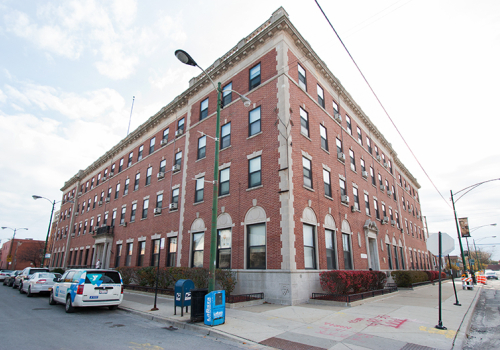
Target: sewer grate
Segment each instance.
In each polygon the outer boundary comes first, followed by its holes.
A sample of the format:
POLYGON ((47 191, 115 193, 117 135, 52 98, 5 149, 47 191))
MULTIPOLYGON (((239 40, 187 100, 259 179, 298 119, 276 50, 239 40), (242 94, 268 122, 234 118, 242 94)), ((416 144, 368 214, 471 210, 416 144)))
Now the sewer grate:
POLYGON ((111 325, 110 328, 119 327, 123 327, 126 325, 120 324, 113 324, 115 325, 111 325))
POLYGON ((36 311, 43 310, 50 310, 53 308, 33 308, 32 310, 36 311))

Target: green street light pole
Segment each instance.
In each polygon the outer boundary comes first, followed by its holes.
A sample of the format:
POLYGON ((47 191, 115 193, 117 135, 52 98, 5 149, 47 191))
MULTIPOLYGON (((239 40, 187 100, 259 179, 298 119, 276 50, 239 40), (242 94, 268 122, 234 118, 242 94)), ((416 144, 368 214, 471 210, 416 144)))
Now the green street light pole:
POLYGON ((59 202, 54 201, 56 200, 52 201, 44 197, 36 195, 34 195, 31 197, 35 200, 42 198, 47 200, 52 204, 52 208, 49 222, 48 229, 45 242, 43 255, 42 258, 41 263, 41 267, 43 267, 46 253, 48 240, 50 232, 51 225, 52 223, 52 219, 54 211, 55 205, 55 204, 59 202))
MULTIPOLYGON (((193 58, 186 52, 182 50, 176 50, 175 55, 181 62, 187 65, 199 67, 202 70, 213 85, 217 92, 217 104, 216 123, 215 146, 214 168, 213 187, 212 216, 211 220, 210 259, 209 271, 208 292, 214 291, 216 278, 215 273, 216 265, 217 243, 217 222, 218 200, 218 192, 219 160, 220 122, 221 96, 222 94, 221 83, 215 84, 207 72, 197 64, 193 58)), ((251 103, 250 99, 233 90, 226 90, 231 91, 239 95, 244 104, 245 107, 249 107, 251 103)))
POLYGON ((17 229, 18 230, 28 230, 28 228, 16 228, 4 227, 0 227, 3 229, 10 229, 14 231, 10 246, 9 251, 9 253, 7 257, 11 259, 11 262, 7 262, 9 263, 7 265, 11 264, 10 268, 14 267, 14 264, 12 262, 12 251, 14 243, 14 241, 17 229))

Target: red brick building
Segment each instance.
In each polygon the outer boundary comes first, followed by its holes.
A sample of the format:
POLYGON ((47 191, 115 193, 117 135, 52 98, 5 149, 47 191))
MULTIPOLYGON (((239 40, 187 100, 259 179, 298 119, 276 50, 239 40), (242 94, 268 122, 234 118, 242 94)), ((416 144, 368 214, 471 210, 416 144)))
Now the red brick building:
MULTIPOLYGON (((294 304, 308 299, 312 291, 320 291, 318 271, 330 269, 373 269, 378 270, 431 268, 418 193, 419 184, 400 160, 390 144, 292 24, 284 9, 280 8, 266 22, 208 68, 207 72, 226 89, 221 114, 220 171, 217 230, 219 237, 217 265, 238 271, 237 293, 265 292, 268 302, 294 304), (246 109, 239 96, 226 90, 231 89, 247 96, 253 103, 246 109)), ((153 265, 159 258, 161 266, 209 266, 214 150, 217 95, 213 86, 203 73, 191 80, 189 88, 91 165, 67 181, 62 188, 63 198, 51 259, 52 266, 95 265, 98 258, 105 267, 153 265)))
POLYGON ((41 263, 41 258, 43 254, 43 250, 45 243, 45 241, 29 239, 12 239, 4 243, 0 249, 1 250, 0 261, 0 269, 20 270, 30 266, 39 267, 41 263), (9 253, 11 253, 12 258, 10 264, 8 260, 9 253))

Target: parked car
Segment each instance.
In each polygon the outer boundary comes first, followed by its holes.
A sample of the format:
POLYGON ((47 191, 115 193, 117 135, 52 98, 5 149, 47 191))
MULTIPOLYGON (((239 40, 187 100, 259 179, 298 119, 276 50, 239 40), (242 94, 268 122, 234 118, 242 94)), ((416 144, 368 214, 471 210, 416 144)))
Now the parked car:
POLYGON ((16 287, 22 286, 24 280, 31 275, 37 272, 49 272, 49 268, 43 268, 27 267, 20 273, 15 277, 13 285, 13 288, 18 288, 16 287))
POLYGON ((72 269, 65 272, 61 278, 56 279, 49 296, 49 304, 54 305, 58 303, 65 304, 65 309, 67 313, 74 312, 76 307, 108 306, 110 310, 116 309, 123 299, 123 282, 121 276, 118 271, 113 270, 91 269, 72 269))
POLYGON ((486 278, 489 279, 494 279, 498 280, 498 276, 496 272, 497 271, 490 270, 486 270, 485 273, 486 278))
POLYGON ((54 284, 54 279, 62 277, 61 275, 56 273, 44 272, 38 272, 29 276, 27 280, 24 280, 19 290, 21 294, 23 293, 27 293, 27 296, 30 297, 36 293, 49 292, 54 284))
POLYGON ((9 274, 9 276, 6 276, 6 277, 3 282, 3 284, 8 286, 12 286, 15 278, 18 274, 22 272, 22 270, 16 270, 9 274))
POLYGON ((10 272, 11 273, 14 271, 12 270, 0 270, 0 281, 4 281, 6 277, 10 276, 10 272))

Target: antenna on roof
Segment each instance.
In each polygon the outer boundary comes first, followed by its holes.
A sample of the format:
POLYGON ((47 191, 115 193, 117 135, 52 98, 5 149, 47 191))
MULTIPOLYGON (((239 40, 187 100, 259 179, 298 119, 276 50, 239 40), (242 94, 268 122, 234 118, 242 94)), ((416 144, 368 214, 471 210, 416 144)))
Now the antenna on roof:
POLYGON ((132 103, 130 116, 129 121, 127 133, 127 137, 129 135, 130 125, 132 116, 133 108, 135 97, 134 95, 133 98, 132 103))

